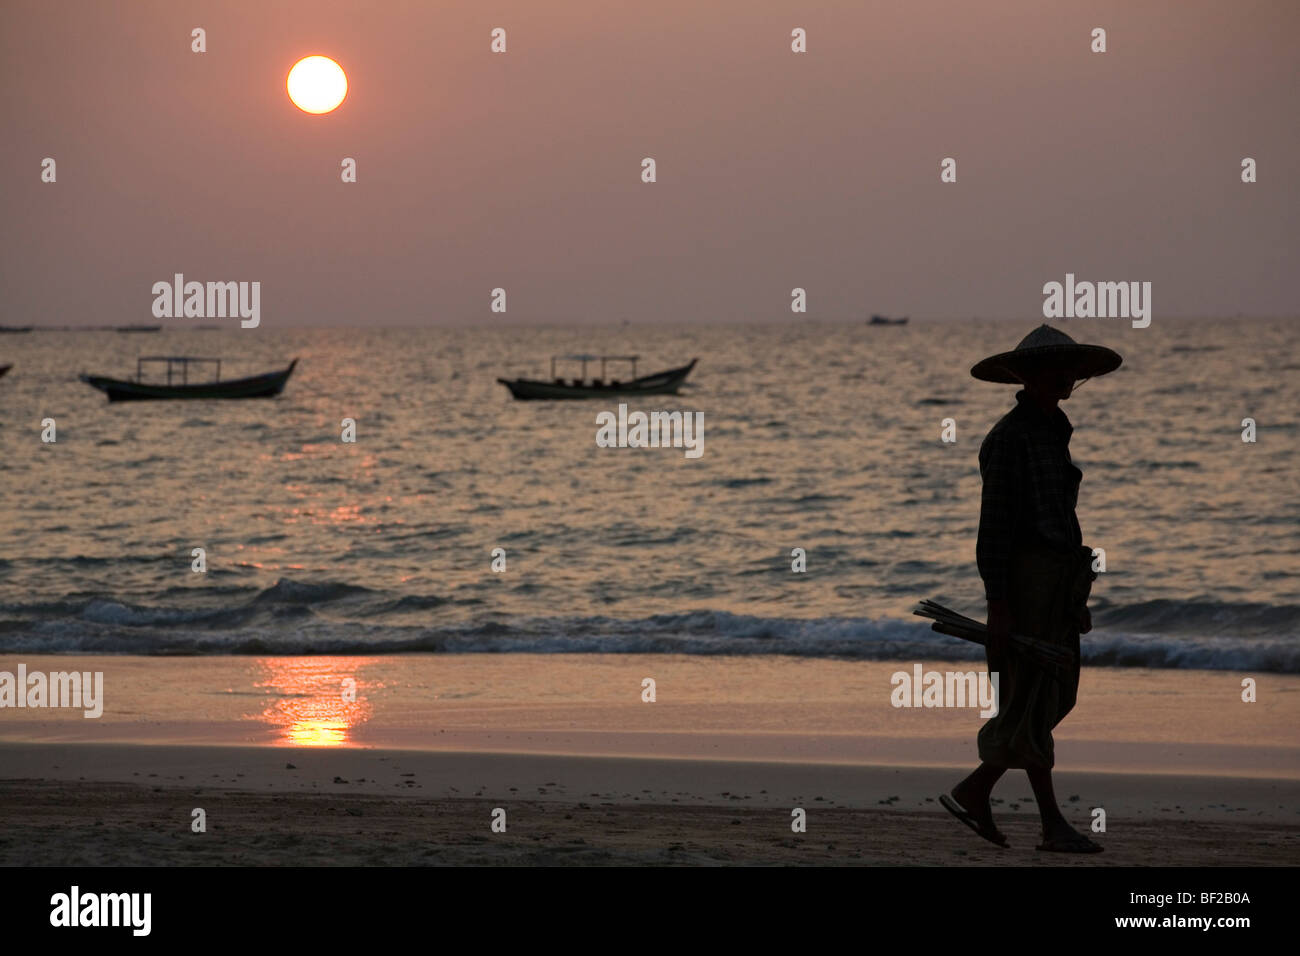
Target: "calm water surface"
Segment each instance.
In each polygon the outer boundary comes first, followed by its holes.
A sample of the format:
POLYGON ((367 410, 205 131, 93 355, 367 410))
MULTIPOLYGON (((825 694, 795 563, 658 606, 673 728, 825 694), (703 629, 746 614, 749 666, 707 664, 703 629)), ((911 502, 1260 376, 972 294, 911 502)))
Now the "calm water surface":
MULTIPOLYGON (((935 597, 982 618, 982 592, 973 559, 980 487, 976 457, 981 437, 1013 403, 1014 388, 976 382, 967 371, 978 358, 1013 346, 1033 322, 917 322, 893 329, 850 324, 567 329, 167 330, 162 333, 50 332, 0 336, 0 361, 16 366, 0 383, 0 467, 5 495, 0 563, 0 650, 163 653, 521 650, 791 654, 866 657, 969 656, 974 647, 932 634, 908 612, 917 598, 935 597), (701 359, 681 396, 634 400, 632 408, 703 411, 704 456, 689 461, 680 450, 597 448, 595 415, 612 402, 515 403, 496 376, 546 373, 550 354, 577 351, 642 354, 642 373, 701 359), (81 370, 128 377, 141 353, 222 356, 226 378, 302 361, 282 397, 268 401, 111 404, 75 377, 81 370), (793 547, 807 549, 807 574, 790 573, 793 547), (192 548, 207 549, 208 573, 191 572, 192 548), (341 419, 357 420, 357 443, 340 442, 341 419), (43 418, 57 420, 57 444, 40 442, 43 418), (939 441, 943 418, 956 420, 957 442, 939 441), (491 572, 491 551, 505 548, 507 572, 491 572)), ((1107 571, 1094 586, 1095 631, 1084 640, 1092 664, 1300 671, 1300 481, 1297 477, 1299 326, 1283 321, 1156 321, 1145 330, 1106 320, 1065 322, 1070 335, 1112 346, 1126 357, 1120 372, 1088 383, 1064 407, 1076 428, 1071 451, 1085 474, 1078 509, 1087 544, 1106 549, 1107 571), (1241 419, 1258 420, 1258 443, 1241 442, 1241 419)))

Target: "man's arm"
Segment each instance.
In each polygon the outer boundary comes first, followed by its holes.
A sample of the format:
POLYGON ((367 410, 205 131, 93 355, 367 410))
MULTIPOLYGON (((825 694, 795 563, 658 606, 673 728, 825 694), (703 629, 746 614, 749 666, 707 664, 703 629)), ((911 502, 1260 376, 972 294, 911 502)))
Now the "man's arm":
POLYGON ((989 650, 996 657, 1001 656, 1012 626, 1008 604, 1009 575, 1014 537, 1015 511, 1019 494, 1018 461, 1013 448, 1005 435, 990 435, 981 451, 982 497, 976 552, 978 570, 984 582, 988 609, 989 650))
POLYGON ((978 569, 985 586, 986 598, 990 601, 1005 601, 1008 595, 1009 575, 1013 544, 1016 507, 1019 492, 1016 455, 1005 435, 995 435, 986 440, 981 457, 982 496, 976 551, 978 569))

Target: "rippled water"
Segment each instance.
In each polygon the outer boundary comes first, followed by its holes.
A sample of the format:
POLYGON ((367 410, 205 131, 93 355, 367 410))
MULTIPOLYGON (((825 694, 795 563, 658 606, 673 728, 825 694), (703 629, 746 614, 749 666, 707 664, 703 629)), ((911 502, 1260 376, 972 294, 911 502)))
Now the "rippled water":
MULTIPOLYGON (((5 533, 0 558, 0 650, 70 650, 138 653, 442 649, 758 652, 879 657, 975 651, 908 616, 915 599, 932 596, 982 618, 974 551, 980 485, 976 457, 982 435, 1013 402, 1014 388, 977 383, 967 372, 977 359, 1012 346, 1036 324, 974 321, 873 328, 861 324, 563 329, 192 330, 145 334, 50 332, 0 336, 0 362, 16 366, 0 383, 5 533), (597 402, 515 403, 495 377, 545 372, 552 352, 640 352, 642 373, 701 358, 682 396, 633 401, 632 408, 702 410, 705 454, 691 461, 678 449, 606 449, 595 446, 597 402), (297 355, 302 361, 281 398, 260 401, 111 404, 75 377, 81 370, 127 377, 140 353, 223 356, 226 377, 271 370, 297 355), (791 573, 790 550, 807 549, 807 574, 791 573), (357 444, 340 442, 342 418, 357 420, 357 444), (208 573, 190 571, 193 547, 207 549, 208 573), (41 443, 40 422, 55 418, 58 443, 41 443), (956 419, 958 442, 939 441, 943 418, 956 419), (507 572, 492 573, 490 551, 505 548, 507 572)), ((1296 474, 1298 325, 1281 321, 1159 321, 1143 331, 1109 320, 1066 322, 1066 332, 1119 349, 1125 367, 1086 385, 1064 406, 1076 428, 1071 450, 1084 473, 1079 509, 1086 543, 1106 549, 1108 571, 1094 586, 1095 631, 1084 640, 1092 663, 1300 670, 1300 480, 1296 474), (1244 416, 1258 420, 1258 443, 1240 441, 1244 416)))

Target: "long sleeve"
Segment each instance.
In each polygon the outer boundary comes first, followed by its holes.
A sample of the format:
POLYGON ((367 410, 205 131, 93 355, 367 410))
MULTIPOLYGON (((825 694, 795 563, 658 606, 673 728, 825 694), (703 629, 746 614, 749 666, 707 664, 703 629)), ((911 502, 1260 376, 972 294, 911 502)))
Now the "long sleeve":
POLYGON ((984 582, 987 601, 1007 598, 1009 571, 1014 539, 1014 528, 1019 489, 1019 461, 1010 438, 1005 432, 993 431, 985 439, 980 451, 980 470, 983 483, 976 553, 978 570, 984 582))

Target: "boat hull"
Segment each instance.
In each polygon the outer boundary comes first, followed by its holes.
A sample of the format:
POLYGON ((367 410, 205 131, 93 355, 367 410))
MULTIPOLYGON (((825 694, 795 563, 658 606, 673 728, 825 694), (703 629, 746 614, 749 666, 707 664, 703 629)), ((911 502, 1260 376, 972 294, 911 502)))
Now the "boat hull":
POLYGON ((273 397, 281 392, 296 365, 296 358, 287 368, 281 371, 229 381, 189 385, 150 384, 119 380, 100 376, 82 375, 81 380, 105 393, 111 401, 173 400, 184 399, 240 399, 273 397))
POLYGON ((572 400, 655 394, 675 394, 693 369, 698 359, 693 359, 688 365, 616 384, 588 385, 564 385, 544 381, 520 379, 516 380, 498 379, 500 383, 506 386, 516 400, 572 400))

